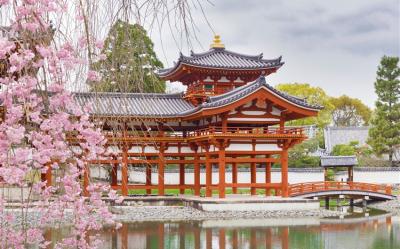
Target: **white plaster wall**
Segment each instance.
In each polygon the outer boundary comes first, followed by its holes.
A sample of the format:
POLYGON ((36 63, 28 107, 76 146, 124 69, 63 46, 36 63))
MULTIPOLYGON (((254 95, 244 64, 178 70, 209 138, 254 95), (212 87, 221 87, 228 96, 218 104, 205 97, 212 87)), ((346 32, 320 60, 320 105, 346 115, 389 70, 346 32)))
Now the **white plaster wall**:
MULTIPOLYGON (((356 182, 374 183, 381 184, 400 184, 400 171, 374 171, 370 172, 360 171, 354 171, 353 181, 356 182)), ((344 174, 340 174, 336 175, 335 179, 338 181, 344 180, 345 181, 347 177, 347 174, 343 173, 344 174)))
POLYGON ((133 146, 127 151, 130 153, 135 153, 139 154, 142 153, 142 148, 139 146, 133 146))
POLYGON ((288 211, 311 210, 317 210, 320 206, 319 202, 313 202, 305 203, 307 202, 293 203, 280 203, 274 202, 272 203, 257 203, 257 206, 253 203, 228 203, 224 204, 222 203, 214 204, 210 204, 206 203, 200 204, 202 210, 207 211, 288 211))
POLYGON ((108 147, 107 148, 107 152, 109 153, 118 154, 116 153, 121 153, 121 150, 116 146, 110 146, 108 147))
POLYGON ((181 147, 181 153, 186 153, 184 152, 189 153, 193 153, 193 151, 189 148, 191 147, 181 147))
MULTIPOLYGON (((400 173, 395 171, 365 172, 358 172, 354 171, 354 181, 361 182, 383 184, 400 184, 400 173)), ((305 182, 323 181, 324 179, 323 172, 289 172, 288 175, 290 184, 305 182)), ((129 180, 140 183, 145 183, 145 172, 131 170, 129 173, 129 180)), ((98 167, 91 167, 91 176, 93 177, 106 178, 108 174, 104 168, 98 167)), ((175 173, 165 173, 165 184, 179 184, 179 173, 175 173)), ((250 182, 250 172, 238 172, 238 182, 243 183, 250 182)), ((281 176, 280 172, 271 172, 272 183, 279 183, 281 180, 281 176)), ((189 173, 185 173, 185 182, 188 184, 194 184, 194 172, 189 173)), ((265 183, 265 172, 257 172, 256 177, 257 183, 265 183)), ((157 173, 152 173, 152 184, 158 184, 158 177, 157 173)), ((345 180, 348 175, 340 174, 335 177, 337 181, 345 180)), ((218 172, 212 172, 213 183, 218 183, 218 172)), ((226 172, 226 182, 231 183, 232 181, 232 176, 231 172, 226 172)), ((205 184, 205 172, 201 172, 201 184, 205 184)), ((118 176, 120 180, 120 174, 118 176)))
POLYGON ((280 149, 276 144, 256 144, 255 148, 257 152, 258 151, 281 151, 281 147, 280 149))
POLYGON ((250 144, 231 144, 224 150, 229 151, 252 151, 252 145, 250 144))
POLYGON ((144 148, 144 152, 147 153, 158 153, 159 151, 152 146, 147 146, 144 148))
POLYGON ((178 147, 170 146, 169 146, 167 150, 164 152, 169 153, 178 153, 178 147))

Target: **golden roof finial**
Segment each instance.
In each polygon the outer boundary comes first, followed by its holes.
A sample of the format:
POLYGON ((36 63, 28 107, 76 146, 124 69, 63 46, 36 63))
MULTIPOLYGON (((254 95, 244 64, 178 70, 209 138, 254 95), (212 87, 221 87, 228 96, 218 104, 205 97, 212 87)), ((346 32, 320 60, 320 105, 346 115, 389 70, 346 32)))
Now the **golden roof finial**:
POLYGON ((214 38, 213 43, 209 46, 212 48, 225 48, 224 44, 221 43, 220 35, 215 35, 214 38))

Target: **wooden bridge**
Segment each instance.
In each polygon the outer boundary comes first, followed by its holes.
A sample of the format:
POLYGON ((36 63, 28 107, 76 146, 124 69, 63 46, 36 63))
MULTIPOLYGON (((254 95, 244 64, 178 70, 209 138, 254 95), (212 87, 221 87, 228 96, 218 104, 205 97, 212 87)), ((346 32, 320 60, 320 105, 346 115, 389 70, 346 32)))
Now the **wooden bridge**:
POLYGON ((319 182, 312 182, 293 184, 289 185, 289 196, 294 197, 310 198, 321 197, 336 197, 345 196, 352 199, 363 199, 367 198, 373 200, 391 200, 396 199, 396 196, 392 195, 392 190, 391 186, 387 185, 374 184, 357 182, 344 182, 324 181, 319 182))

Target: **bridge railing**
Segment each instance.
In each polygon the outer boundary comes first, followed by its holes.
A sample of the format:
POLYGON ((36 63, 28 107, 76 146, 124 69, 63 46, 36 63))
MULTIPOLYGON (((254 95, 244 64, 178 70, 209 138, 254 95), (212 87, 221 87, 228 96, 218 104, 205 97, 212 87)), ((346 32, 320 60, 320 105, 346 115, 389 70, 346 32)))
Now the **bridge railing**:
POLYGON ((288 191, 290 196, 294 196, 313 192, 343 190, 352 190, 369 191, 392 195, 392 189, 390 185, 378 184, 365 183, 357 182, 347 182, 325 181, 321 181, 319 182, 310 182, 294 184, 289 185, 288 191))

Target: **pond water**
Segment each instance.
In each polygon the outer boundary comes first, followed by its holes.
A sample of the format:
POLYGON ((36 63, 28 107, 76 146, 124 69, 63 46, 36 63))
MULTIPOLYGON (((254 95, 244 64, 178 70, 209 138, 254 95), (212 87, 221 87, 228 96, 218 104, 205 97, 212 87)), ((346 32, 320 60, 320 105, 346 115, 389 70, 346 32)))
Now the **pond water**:
POLYGON ((246 220, 220 220, 173 222, 140 222, 124 224, 122 228, 117 231, 106 229, 102 232, 101 236, 104 241, 102 248, 127 248, 131 249, 142 248, 152 249, 159 248, 196 248, 203 249, 218 248, 222 249, 237 248, 276 249, 280 248, 307 249, 340 249, 400 249, 400 217, 369 209, 365 210, 355 208, 352 214, 344 219, 338 217, 322 219, 314 218, 293 218, 246 220))

